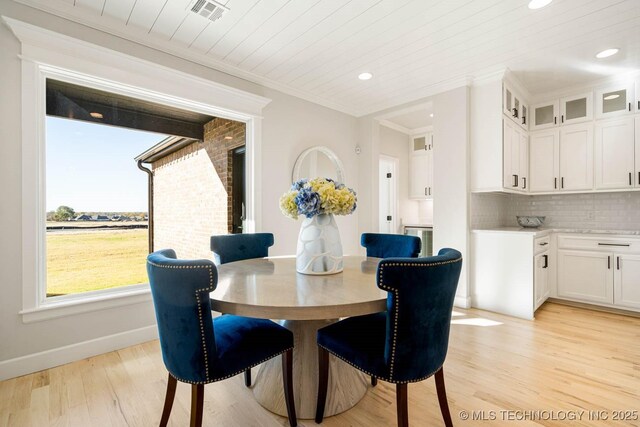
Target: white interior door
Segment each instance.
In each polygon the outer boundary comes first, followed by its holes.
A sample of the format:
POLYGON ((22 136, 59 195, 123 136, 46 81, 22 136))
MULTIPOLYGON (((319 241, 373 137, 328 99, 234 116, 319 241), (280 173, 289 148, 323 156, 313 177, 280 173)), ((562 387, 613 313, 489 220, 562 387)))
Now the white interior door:
POLYGON ((379 232, 384 233, 397 233, 397 183, 398 159, 392 157, 381 155, 379 162, 379 232))

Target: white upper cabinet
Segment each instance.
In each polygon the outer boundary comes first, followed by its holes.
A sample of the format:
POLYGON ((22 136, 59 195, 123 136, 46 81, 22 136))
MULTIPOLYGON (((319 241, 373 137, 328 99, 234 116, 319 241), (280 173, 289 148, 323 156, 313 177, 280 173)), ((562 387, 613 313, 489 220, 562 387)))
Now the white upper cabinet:
POLYGON ((601 118, 614 117, 631 113, 635 110, 635 98, 634 83, 612 86, 596 90, 595 94, 596 114, 596 118, 601 118))
POLYGON ((635 175, 634 179, 636 188, 640 188, 640 116, 636 116, 635 121, 635 175))
POLYGON ((411 142, 409 196, 411 199, 428 199, 432 197, 433 191, 433 133, 429 131, 427 134, 412 136, 411 142))
POLYGON ((593 93, 590 92, 585 93, 569 97, 562 98, 560 101, 560 125, 589 121, 593 119, 593 93))
POLYGON ((530 148, 530 181, 529 188, 531 192, 550 192, 558 189, 559 171, 559 129, 551 129, 543 131, 531 133, 529 142, 530 148))
POLYGON ((505 81, 503 84, 503 113, 510 118, 524 129, 528 129, 528 122, 529 108, 526 104, 522 96, 515 92, 505 81))
POLYGON ((637 112, 640 112, 640 77, 636 80, 635 85, 635 107, 637 112))
POLYGON ((634 117, 603 121, 597 121, 595 128, 596 132, 595 139, 595 183, 596 189, 627 189, 636 186, 634 136, 634 117))
POLYGON ((561 127, 560 132, 560 189, 566 191, 593 190, 593 123, 584 123, 561 127))
POLYGON ((527 132, 519 128, 517 124, 505 118, 503 121, 503 168, 504 175, 503 184, 503 188, 521 192, 527 192, 529 183, 528 176, 528 136, 527 132))
POLYGON ((531 119, 530 124, 531 130, 538 130, 556 126, 558 123, 559 101, 556 100, 534 105, 531 108, 531 119))
POLYGON ((427 149, 427 135, 416 135, 411 138, 411 150, 412 154, 423 154, 427 149))

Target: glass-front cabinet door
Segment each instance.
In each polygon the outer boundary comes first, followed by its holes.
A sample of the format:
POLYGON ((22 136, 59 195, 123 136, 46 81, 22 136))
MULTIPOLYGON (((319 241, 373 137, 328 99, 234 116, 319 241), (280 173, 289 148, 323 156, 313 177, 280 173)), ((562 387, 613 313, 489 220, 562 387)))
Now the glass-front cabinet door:
POLYGON ((544 103, 536 104, 531 107, 531 119, 530 126, 531 130, 536 130, 548 128, 558 125, 558 110, 559 104, 557 100, 544 103))
POLYGON ((613 117, 628 114, 635 111, 635 100, 634 83, 623 85, 612 86, 597 90, 595 93, 596 113, 596 117, 599 118, 613 117))
POLYGON ((589 92, 573 96, 562 98, 560 102, 561 113, 560 124, 569 124, 592 120, 593 118, 593 96, 592 92, 589 92))

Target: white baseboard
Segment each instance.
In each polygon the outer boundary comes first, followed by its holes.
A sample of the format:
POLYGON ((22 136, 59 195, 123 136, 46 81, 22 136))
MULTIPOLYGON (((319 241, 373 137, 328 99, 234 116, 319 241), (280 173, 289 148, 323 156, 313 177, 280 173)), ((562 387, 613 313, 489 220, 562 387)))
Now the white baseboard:
POLYGON ((12 378, 39 371, 112 351, 155 339, 158 337, 156 324, 136 329, 102 337, 45 351, 2 361, 0 361, 0 380, 12 378))
POLYGON ((455 307, 464 308, 471 308, 471 298, 467 296, 468 297, 460 296, 456 296, 454 300, 454 305, 455 307))

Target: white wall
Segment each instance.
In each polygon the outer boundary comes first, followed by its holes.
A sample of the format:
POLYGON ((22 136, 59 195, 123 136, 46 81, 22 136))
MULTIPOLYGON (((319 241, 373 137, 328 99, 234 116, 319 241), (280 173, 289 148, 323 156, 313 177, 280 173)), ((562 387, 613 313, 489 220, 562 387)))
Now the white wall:
POLYGON ((418 223, 419 206, 417 201, 409 199, 409 136, 396 130, 381 125, 379 136, 380 142, 379 153, 399 159, 399 169, 397 173, 398 193, 398 217, 399 221, 397 222, 399 229, 395 231, 400 233, 402 224, 418 223))
POLYGON ((433 200, 434 208, 434 228, 433 239, 434 253, 441 248, 450 247, 461 251, 464 260, 456 298, 456 305, 469 307, 468 271, 469 257, 469 136, 468 127, 469 93, 468 87, 461 87, 433 97, 434 115, 434 192, 433 200))
MULTIPOLYGON (((358 190, 358 160, 354 152, 357 122, 355 118, 257 85, 246 81, 83 26, 13 2, 1 1, 0 14, 195 75, 270 98, 273 102, 264 110, 262 160, 262 185, 262 229, 274 232, 277 242, 272 254, 294 253, 299 224, 282 216, 279 211, 277 199, 290 185, 291 170, 296 157, 302 149, 318 144, 329 146, 338 153, 346 167, 347 184, 358 190)), ((28 324, 24 324, 19 313, 22 303, 21 250, 21 122, 20 44, 4 25, 0 25, 0 94, 0 115, 2 122, 0 130, 0 180, 2 187, 0 202, 0 222, 3 227, 0 242, 0 284, 2 291, 0 306, 0 368, 7 365, 7 360, 132 330, 153 326, 155 322, 151 303, 147 302, 28 324)), ((358 252, 358 215, 339 219, 345 253, 358 252)), ((362 198, 368 192, 359 193, 360 203, 370 203, 362 198)), ((47 353, 41 358, 53 360, 47 353)))
MULTIPOLYGON (((295 254, 298 234, 302 218, 295 221, 282 215, 279 208, 279 198, 291 186, 291 173, 297 157, 304 149, 317 145, 329 146, 343 162, 345 170, 345 184, 355 190, 358 195, 358 207, 356 212, 361 209, 363 195, 358 180, 358 159, 355 152, 356 138, 356 119, 352 117, 303 100, 269 90, 265 90, 264 95, 274 100, 264 109, 262 164, 263 179, 262 192, 262 230, 275 233, 275 243, 269 253, 275 255, 295 254)), ((335 216, 340 231, 344 254, 359 254, 358 214, 354 214, 347 216, 335 216)))

